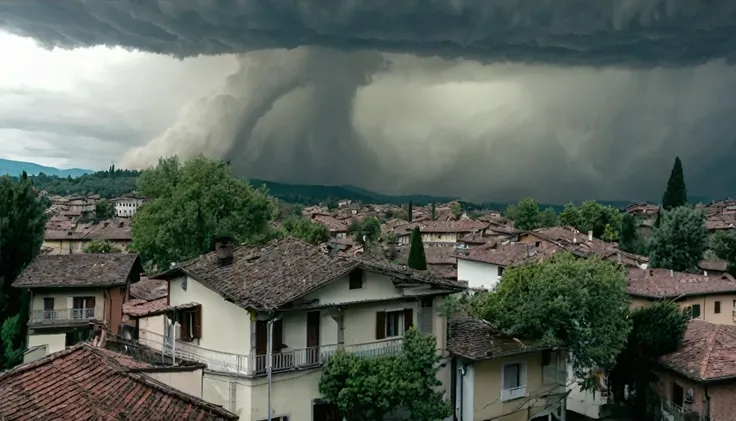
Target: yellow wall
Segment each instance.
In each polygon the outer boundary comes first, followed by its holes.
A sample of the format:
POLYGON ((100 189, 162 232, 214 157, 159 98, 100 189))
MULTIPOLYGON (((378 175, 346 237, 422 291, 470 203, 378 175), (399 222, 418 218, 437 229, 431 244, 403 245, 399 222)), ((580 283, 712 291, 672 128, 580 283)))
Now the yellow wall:
POLYGON ((60 333, 57 334, 29 335, 28 340, 28 348, 41 345, 46 345, 46 349, 47 355, 64 350, 66 347, 66 333, 60 333))
POLYGON ((203 380, 203 369, 196 369, 198 370, 184 371, 160 372, 143 372, 148 376, 178 390, 198 398, 202 398, 203 380))
MULTIPOLYGON (((736 310, 734 303, 736 300, 736 294, 720 294, 716 295, 711 295, 692 297, 687 297, 677 301, 680 307, 684 309, 695 304, 699 304, 701 316, 697 319, 716 324, 734 325, 734 310, 736 310), (720 313, 715 314, 715 302, 720 301, 720 313)), ((632 307, 635 308, 650 304, 653 301, 638 297, 632 297, 632 307)))
MULTIPOLYGON (((481 420, 494 419, 494 421, 527 421, 531 415, 544 409, 547 405, 546 398, 540 396, 552 393, 564 393, 565 386, 554 383, 543 385, 542 372, 542 352, 531 352, 523 354, 501 357, 474 363, 474 373, 473 420, 481 420), (527 397, 506 401, 501 401, 502 371, 504 364, 523 363, 526 368, 526 375, 527 397), (525 408, 531 408, 531 412, 525 408)), ((560 399, 551 399, 550 404, 560 399)))
MULTIPOLYGON (((84 245, 92 240, 73 239, 75 240, 44 240, 43 247, 52 249, 51 254, 76 254, 83 253, 84 245)), ((130 240, 106 240, 111 244, 126 253, 131 242, 130 240)))

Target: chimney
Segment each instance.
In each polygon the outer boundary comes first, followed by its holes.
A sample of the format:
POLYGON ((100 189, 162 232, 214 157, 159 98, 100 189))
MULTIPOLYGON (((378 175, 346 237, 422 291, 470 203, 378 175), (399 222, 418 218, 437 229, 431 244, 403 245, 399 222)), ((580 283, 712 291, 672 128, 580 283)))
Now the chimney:
POLYGON ((708 274, 707 270, 704 270, 704 276, 706 276, 707 278, 708 274))
POLYGON ((577 239, 575 236, 573 239, 573 244, 576 244, 577 243, 577 239))
POLYGON ((591 230, 589 231, 588 232, 588 241, 593 241, 593 231, 591 230))
POLYGON ((670 270, 670 277, 674 277, 674 271, 672 270, 670 270))
POLYGON ((226 238, 221 238, 216 241, 215 250, 218 261, 221 267, 232 263, 233 259, 233 252, 234 248, 233 244, 231 240, 226 238))
POLYGON ((618 251, 617 254, 617 259, 619 264, 623 263, 622 262, 622 259, 620 251, 618 251))

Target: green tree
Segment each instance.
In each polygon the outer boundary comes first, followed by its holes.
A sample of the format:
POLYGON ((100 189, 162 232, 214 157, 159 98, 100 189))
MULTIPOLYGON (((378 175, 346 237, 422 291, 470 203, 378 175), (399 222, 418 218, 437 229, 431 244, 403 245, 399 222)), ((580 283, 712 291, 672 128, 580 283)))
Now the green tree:
POLYGON ((115 208, 114 204, 110 201, 105 199, 101 199, 95 206, 95 219, 100 220, 105 220, 114 217, 115 213, 115 208))
POLYGON ((176 157, 161 159, 156 167, 141 173, 139 190, 141 195, 152 198, 151 202, 138 210, 132 221, 132 248, 140 253, 145 262, 153 262, 163 269, 171 263, 193 258, 212 249, 212 238, 224 235, 234 238, 238 243, 262 242, 273 237, 274 233, 269 224, 277 209, 273 199, 269 197, 265 188, 253 189, 246 180, 234 178, 230 165, 199 156, 182 165, 176 157))
POLYGON ((87 243, 83 248, 83 252, 89 254, 100 254, 115 253, 119 253, 122 251, 111 243, 107 241, 103 240, 94 240, 87 243))
POLYGON ((610 225, 615 236, 614 240, 618 238, 618 234, 621 230, 621 226, 622 216, 620 211, 610 206, 605 206, 595 201, 584 201, 580 208, 580 214, 579 225, 575 227, 582 232, 586 232, 593 231, 594 238, 602 238, 606 230, 606 225, 610 225))
POLYGON ((569 226, 577 228, 581 225, 581 217, 579 208, 570 202, 565 205, 563 210, 560 215, 560 222, 562 226, 569 226))
POLYGON ((650 257, 650 268, 664 268, 679 271, 696 270, 700 261, 707 247, 707 232, 703 215, 700 211, 694 210, 687 207, 678 207, 669 211, 662 211, 662 219, 659 227, 655 228, 652 234, 649 245, 650 257))
POLYGON ((292 236, 300 239, 304 241, 315 245, 327 242, 330 238, 330 231, 322 224, 313 222, 303 217, 291 217, 285 221, 282 227, 286 235, 292 236))
POLYGON ((514 212, 514 226, 519 229, 529 231, 538 228, 538 226, 540 211, 538 204, 533 198, 523 198, 516 204, 514 212))
POLYGON ((387 413, 400 408, 410 411, 410 419, 420 421, 436 421, 450 416, 453 410, 437 389, 440 384, 436 377, 440 366, 439 357, 436 352, 436 343, 433 336, 419 333, 414 327, 405 333, 403 352, 397 356, 363 357, 341 351, 331 358, 324 369, 319 385, 320 393, 325 401, 336 405, 344 417, 349 421, 381 421, 387 413))
POLYGON ((545 228, 558 226, 559 222, 559 218, 554 209, 548 207, 539 213, 539 219, 537 225, 540 228, 545 228))
POLYGON ((354 241, 361 243, 376 243, 380 241, 381 237, 381 224, 377 217, 368 216, 361 221, 354 220, 349 227, 349 231, 354 233, 354 241))
POLYGON ((337 208, 338 206, 338 202, 336 198, 332 196, 329 196, 326 200, 324 204, 328 209, 329 210, 333 210, 337 208))
POLYGON ((459 202, 456 201, 451 204, 450 209, 451 212, 454 218, 457 219, 461 217, 463 213, 463 211, 462 207, 459 202))
POLYGON ((485 302, 481 307, 481 314, 503 333, 517 337, 537 338, 549 343, 561 342, 571 351, 573 368, 578 378, 587 378, 590 369, 597 367, 606 370, 612 368, 616 357, 625 344, 630 328, 630 322, 626 317, 628 313, 627 277, 620 265, 597 258, 579 259, 567 253, 560 253, 542 263, 525 265, 507 269, 494 291, 485 295, 485 302))
POLYGON ((512 221, 516 220, 517 208, 516 204, 510 204, 503 210, 502 215, 507 219, 512 221))
POLYGON ((676 157, 667 185, 662 201, 662 207, 666 210, 671 210, 677 207, 684 206, 687 204, 687 190, 684 177, 682 163, 679 157, 676 157))
POLYGON ((689 314, 681 309, 678 304, 672 301, 660 301, 649 305, 632 310, 629 318, 632 322, 632 329, 629 334, 625 347, 618 356, 614 367, 609 374, 609 385, 617 402, 624 402, 626 389, 635 398, 629 403, 632 414, 640 415, 642 419, 648 412, 647 397, 650 393, 650 388, 657 378, 655 371, 659 365, 658 361, 660 357, 678 349, 682 342, 688 324, 689 314))
POLYGON ((30 179, 15 181, 6 176, 0 178, 0 197, 5 198, 0 203, 0 368, 9 368, 22 362, 27 323, 28 305, 28 296, 20 290, 12 287, 12 283, 30 261, 41 251, 46 220, 45 208, 33 190, 30 179))
POLYGON ((710 248, 717 257, 728 262, 728 271, 733 275, 736 271, 736 232, 732 231, 719 231, 710 239, 710 248))
POLYGON ((636 218, 632 215, 628 213, 624 213, 622 217, 622 224, 621 233, 619 237, 619 245, 622 250, 629 252, 635 252, 637 236, 636 228, 636 218))
POLYGON ((413 204, 411 200, 410 200, 408 204, 407 213, 407 218, 406 220, 411 223, 413 219, 413 204))
POLYGON ((427 263, 423 244, 419 227, 415 227, 412 232, 410 240, 410 249, 407 264, 410 268, 421 270, 427 270, 427 263))

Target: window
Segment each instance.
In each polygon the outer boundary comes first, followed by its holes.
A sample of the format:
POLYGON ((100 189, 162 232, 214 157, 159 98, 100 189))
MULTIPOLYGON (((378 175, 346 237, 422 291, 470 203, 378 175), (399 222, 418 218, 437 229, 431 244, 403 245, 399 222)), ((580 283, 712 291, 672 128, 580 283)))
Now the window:
POLYGON ((543 350, 542 353, 542 364, 543 366, 547 366, 551 365, 552 361, 552 351, 550 350, 543 350))
POLYGON ((691 306, 691 318, 696 318, 700 317, 701 313, 700 305, 699 304, 695 304, 691 306))
POLYGON ((525 368, 521 362, 503 365, 502 377, 501 398, 502 401, 506 401, 520 398, 526 396, 526 378, 525 368))
POLYGON ((349 290, 357 289, 361 289, 363 281, 363 270, 357 269, 349 273, 349 290))
POLYGON ((95 301, 95 297, 73 297, 72 318, 77 319, 86 319, 94 317, 95 301))
POLYGON ((413 326, 413 309, 406 309, 402 310, 376 313, 376 339, 378 340, 388 338, 393 338, 403 336, 406 331, 413 326))
POLYGON ((194 309, 182 311, 180 314, 180 339, 187 341, 191 341, 194 339, 200 339, 202 334, 201 330, 201 307, 197 307, 194 309))
POLYGON ((535 247, 539 247, 541 246, 541 242, 540 241, 536 241, 535 243, 535 247))
POLYGON ((502 276, 504 271, 504 267, 499 266, 497 269, 497 276, 502 276))
POLYGON ((55 318, 54 309, 54 300, 53 296, 48 298, 43 298, 44 305, 43 319, 53 319, 55 318))
POLYGON ((721 312, 721 305, 720 301, 715 301, 714 306, 714 313, 716 314, 720 314, 721 312))

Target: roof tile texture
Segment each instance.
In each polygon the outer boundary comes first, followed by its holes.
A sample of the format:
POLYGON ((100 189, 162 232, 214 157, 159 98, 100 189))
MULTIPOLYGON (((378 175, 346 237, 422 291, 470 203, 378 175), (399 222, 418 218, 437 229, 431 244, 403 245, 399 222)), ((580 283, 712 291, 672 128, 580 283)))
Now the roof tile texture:
POLYGON ((83 254, 61 255, 38 255, 15 281, 12 286, 19 288, 68 287, 101 287, 121 285, 125 285, 131 274, 138 269, 139 263, 137 254, 112 253, 114 254, 83 254))
POLYGON ((727 273, 720 276, 707 276, 700 274, 695 274, 679 272, 672 272, 666 269, 630 269, 628 276, 628 291, 630 295, 654 298, 676 298, 682 296, 713 294, 721 293, 736 292, 736 280, 727 273))
POLYGON ((483 360, 506 355, 510 355, 537 350, 549 349, 553 347, 535 340, 524 340, 502 335, 496 332, 488 321, 472 318, 455 318, 450 323, 450 331, 447 348, 450 353, 473 360, 483 360))
POLYGON ((736 326, 713 324, 698 320, 691 320, 688 325, 682 345, 677 351, 661 357, 660 362, 669 367, 692 379, 701 381, 714 380, 721 378, 736 377, 736 326))

